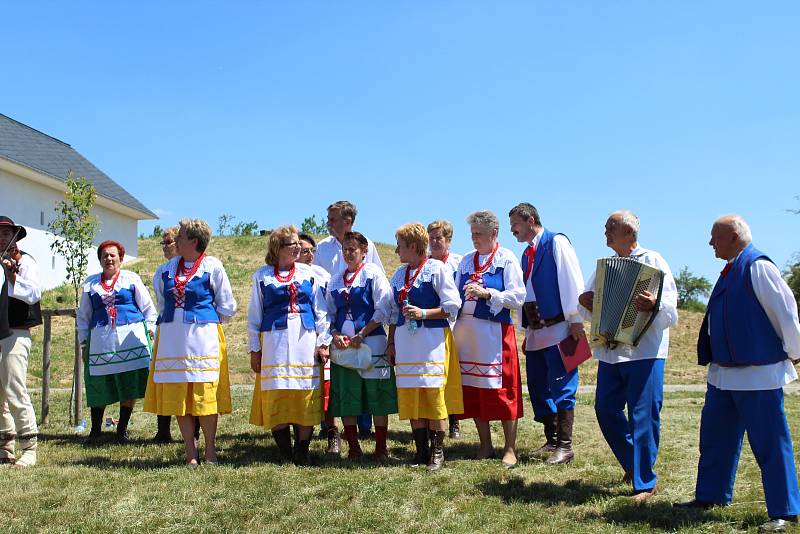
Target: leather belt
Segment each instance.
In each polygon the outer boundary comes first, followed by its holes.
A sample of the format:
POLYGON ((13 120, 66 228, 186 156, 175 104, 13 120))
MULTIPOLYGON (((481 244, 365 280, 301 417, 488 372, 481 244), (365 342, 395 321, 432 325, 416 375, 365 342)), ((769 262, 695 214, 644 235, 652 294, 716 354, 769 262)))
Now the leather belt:
POLYGON ((550 319, 545 319, 533 324, 529 324, 529 328, 534 329, 532 330, 537 330, 557 324, 566 320, 563 313, 550 319))

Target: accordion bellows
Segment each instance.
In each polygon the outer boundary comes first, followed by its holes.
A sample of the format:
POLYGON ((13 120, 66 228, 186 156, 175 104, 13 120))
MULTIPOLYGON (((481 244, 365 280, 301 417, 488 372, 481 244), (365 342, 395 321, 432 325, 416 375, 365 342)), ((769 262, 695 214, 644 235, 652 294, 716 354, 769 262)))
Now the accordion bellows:
POLYGON ((613 349, 620 343, 636 346, 642 336, 650 326, 659 307, 663 284, 664 274, 661 270, 630 258, 620 257, 608 257, 597 259, 596 277, 593 306, 590 344, 594 347, 605 346, 613 349), (656 305, 653 312, 639 312, 635 307, 633 301, 635 296, 646 290, 656 296, 656 305))

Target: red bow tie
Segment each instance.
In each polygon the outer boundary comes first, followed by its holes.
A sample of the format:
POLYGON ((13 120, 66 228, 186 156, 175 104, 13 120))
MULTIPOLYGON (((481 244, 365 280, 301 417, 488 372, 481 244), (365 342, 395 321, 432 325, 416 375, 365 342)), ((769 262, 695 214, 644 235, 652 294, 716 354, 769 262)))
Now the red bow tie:
POLYGON ((727 263, 725 267, 723 269, 720 274, 721 277, 725 277, 731 269, 732 267, 732 262, 728 263, 727 263))

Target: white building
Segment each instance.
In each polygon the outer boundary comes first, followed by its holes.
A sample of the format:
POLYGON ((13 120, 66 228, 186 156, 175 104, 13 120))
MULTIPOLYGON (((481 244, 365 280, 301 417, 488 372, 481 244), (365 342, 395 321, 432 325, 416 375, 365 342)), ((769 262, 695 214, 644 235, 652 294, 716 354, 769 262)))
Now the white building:
MULTIPOLYGON (((55 204, 64 199, 65 182, 68 171, 72 170, 76 177, 84 176, 96 187, 97 199, 93 211, 99 222, 95 245, 109 238, 118 241, 126 248, 126 263, 137 256, 137 225, 139 220, 157 219, 157 216, 69 145, 4 115, 0 114, 0 215, 8 216, 18 224, 26 227, 27 237, 19 243, 20 248, 34 257, 38 263, 43 286, 49 289, 65 282, 66 271, 64 260, 49 249, 54 237, 47 229, 48 223, 55 218, 55 204)), ((98 272, 100 268, 94 251, 90 251, 88 274, 98 272)))

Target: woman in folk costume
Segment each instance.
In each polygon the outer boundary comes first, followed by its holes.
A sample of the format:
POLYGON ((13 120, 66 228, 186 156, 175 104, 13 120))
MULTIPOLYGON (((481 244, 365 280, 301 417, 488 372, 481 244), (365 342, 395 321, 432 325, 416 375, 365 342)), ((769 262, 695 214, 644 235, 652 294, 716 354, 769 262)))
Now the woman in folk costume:
POLYGON ((187 466, 196 467, 198 454, 194 434, 194 417, 198 417, 205 441, 204 460, 210 464, 217 464, 215 439, 219 414, 231 413, 231 403, 226 343, 221 323, 229 321, 236 311, 237 306, 227 274, 221 262, 205 253, 211 238, 211 230, 206 222, 198 219, 182 219, 179 224, 180 228, 175 240, 179 255, 159 267, 154 276, 153 286, 160 312, 153 360, 144 408, 151 413, 176 416, 184 442, 187 466))
POLYGON ((373 366, 365 370, 355 370, 331 363, 331 376, 330 412, 333 417, 342 417, 345 434, 349 447, 348 458, 357 458, 363 455, 358 440, 357 417, 365 413, 374 416, 376 446, 374 456, 380 461, 388 460, 388 452, 386 444, 389 414, 397 413, 397 391, 394 373, 385 356, 387 337, 382 323, 390 321, 392 306, 392 290, 388 280, 380 267, 374 264, 365 262, 368 246, 368 239, 358 232, 346 232, 342 242, 343 257, 347 266, 345 271, 333 276, 328 286, 327 300, 334 346, 339 349, 358 348, 363 342, 371 349, 373 366))
POLYGON ((327 360, 330 338, 325 299, 320 281, 310 266, 298 261, 301 244, 295 226, 281 226, 270 234, 264 266, 253 275, 252 294, 248 311, 248 327, 251 367, 256 376, 250 419, 251 423, 270 429, 283 458, 299 465, 310 465, 309 448, 313 426, 322 421, 321 365, 327 360), (297 432, 294 448, 289 425, 295 425, 297 432))
MULTIPOLYGON (((446 220, 437 220, 430 223, 427 227, 429 238, 430 257, 442 261, 447 269, 451 271, 455 278, 455 273, 462 259, 462 255, 450 251, 453 235, 453 228, 451 223, 446 220)), ((460 424, 458 415, 450 414, 448 418, 450 439, 460 439, 460 424)))
POLYGON ((399 418, 410 420, 416 448, 415 465, 426 464, 431 471, 439 470, 444 464, 443 442, 449 413, 459 414, 463 412, 461 377, 458 366, 458 358, 451 330, 462 303, 451 272, 445 268, 442 261, 427 258, 428 237, 425 227, 418 223, 402 225, 396 232, 397 245, 396 252, 404 264, 397 270, 391 280, 393 292, 391 324, 387 349, 387 355, 395 366, 398 395, 399 418))
POLYGON ((98 246, 97 253, 102 269, 101 273, 89 276, 84 283, 77 315, 78 338, 84 349, 84 374, 87 402, 91 409, 91 430, 86 444, 94 444, 100 436, 105 405, 120 402, 120 416, 117 428, 116 441, 123 444, 129 441, 127 427, 136 399, 144 397, 151 357, 151 340, 156 320, 156 311, 148 291, 137 274, 120 268, 125 252, 124 246, 116 241, 105 241, 98 246))
POLYGON ((456 273, 456 284, 463 298, 463 304, 454 332, 455 341, 458 349, 463 387, 464 411, 462 418, 474 418, 480 439, 479 459, 494 458, 489 421, 501 420, 505 439, 502 463, 505 468, 514 468, 517 464, 515 449, 517 421, 523 414, 520 371, 515 330, 510 311, 522 307, 525 295, 522 273, 517 257, 509 250, 498 245, 499 220, 491 211, 477 211, 466 219, 470 225, 472 241, 476 249, 463 258, 456 273))

